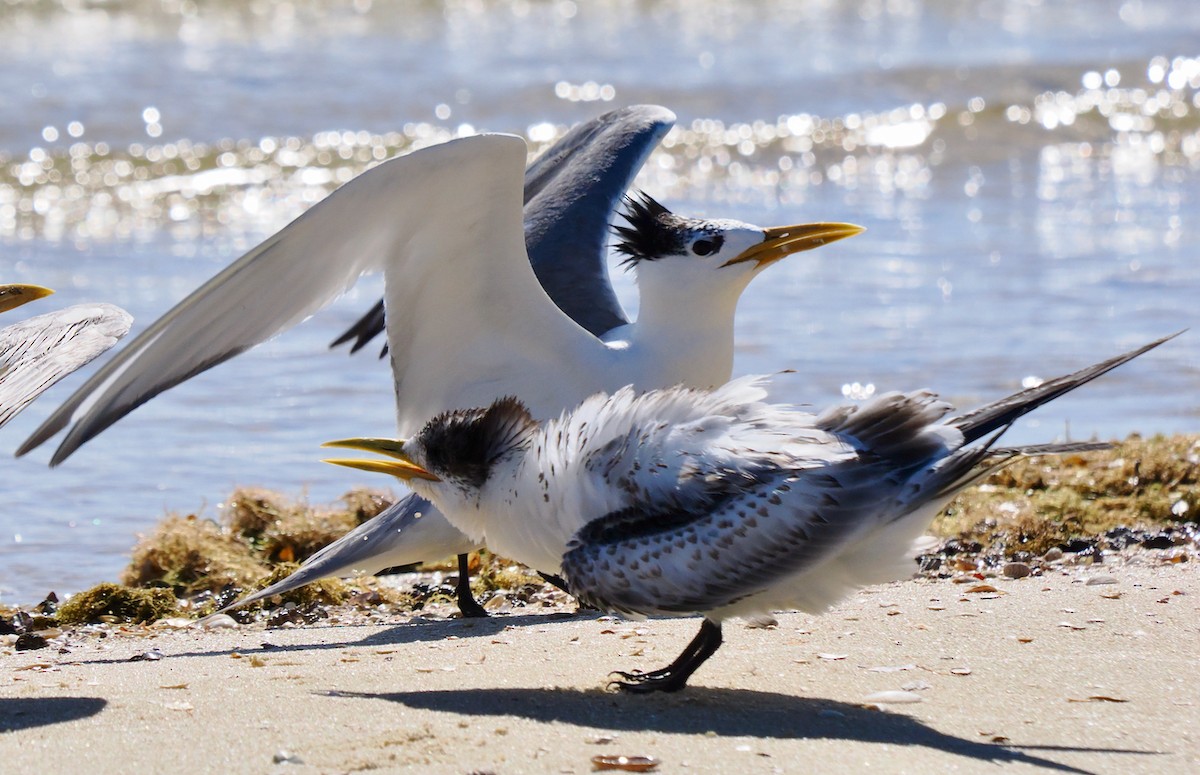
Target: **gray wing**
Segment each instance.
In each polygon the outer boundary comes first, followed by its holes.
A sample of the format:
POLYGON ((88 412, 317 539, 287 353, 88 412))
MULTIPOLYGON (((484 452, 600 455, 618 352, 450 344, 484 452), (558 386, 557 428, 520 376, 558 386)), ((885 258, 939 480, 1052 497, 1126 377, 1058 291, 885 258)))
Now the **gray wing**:
MULTIPOLYGON (((675 115, 664 107, 645 105, 616 109, 576 126, 528 167, 524 181, 524 217, 526 246, 535 274, 551 299, 569 316, 596 337, 629 321, 611 286, 607 265, 607 243, 611 219, 622 197, 657 144, 675 123, 675 115)), ((337 346, 353 339, 352 354, 385 329, 382 300, 330 345, 337 346)))
POLYGON ((836 428, 824 428, 824 418, 800 421, 795 430, 808 436, 805 456, 753 456, 736 467, 705 470, 701 454, 694 463, 702 471, 680 487, 704 489, 700 499, 683 492, 681 502, 641 502, 591 522, 576 534, 563 558, 562 571, 570 591, 584 602, 611 610, 640 614, 705 612, 725 607, 758 594, 833 557, 858 536, 914 511, 975 465, 975 451, 961 458, 931 430, 949 407, 927 392, 884 395, 860 406, 851 406, 836 428))
POLYGON ((606 113, 571 130, 527 170, 525 180, 525 223, 527 248, 534 271, 549 296, 570 317, 597 337, 629 321, 612 290, 607 264, 607 247, 613 213, 654 147, 675 123, 674 113, 659 106, 633 106, 606 113))
POLYGON ((106 351, 128 332, 133 318, 121 308, 108 304, 81 304, 58 311, 33 317, 0 330, 0 428, 4 425, 48 388, 106 351))

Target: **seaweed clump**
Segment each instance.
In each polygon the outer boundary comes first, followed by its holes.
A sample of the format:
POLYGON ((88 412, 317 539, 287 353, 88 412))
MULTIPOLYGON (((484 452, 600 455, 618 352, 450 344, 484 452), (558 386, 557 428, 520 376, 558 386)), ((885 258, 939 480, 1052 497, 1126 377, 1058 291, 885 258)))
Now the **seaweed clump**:
POLYGON ((228 530, 248 542, 259 560, 268 564, 301 562, 330 543, 390 506, 393 500, 388 494, 373 490, 357 489, 341 497, 341 507, 316 507, 288 500, 277 493, 255 488, 238 488, 223 507, 223 521, 228 530))
MULTIPOLYGON (((134 549, 129 567, 122 576, 122 582, 134 586, 168 586, 181 598, 251 588, 273 572, 280 579, 296 568, 296 564, 390 505, 390 496, 376 491, 356 490, 342 497, 343 508, 315 507, 286 499, 279 494, 256 488, 239 488, 221 508, 220 521, 190 516, 169 515, 151 534, 142 538, 134 549)), ((337 596, 326 590, 325 597, 337 596)))
POLYGON ((1054 548, 1069 550, 1075 538, 1104 535, 1124 527, 1173 525, 1196 519, 1200 509, 1200 436, 1181 436, 1144 438, 1134 435, 1107 450, 1056 457, 1023 458, 997 472, 979 486, 968 489, 955 498, 931 526, 933 534, 956 539, 959 545, 978 543, 984 553, 1009 558, 1040 555, 1054 548))
POLYGON ((138 589, 109 582, 105 582, 73 596, 58 609, 57 618, 60 624, 76 624, 97 623, 114 620, 136 623, 147 623, 179 613, 175 596, 166 588, 138 589))
MULTIPOLYGON (((275 597, 272 602, 279 605, 293 604, 296 608, 305 609, 320 605, 336 605, 345 602, 352 594, 350 586, 342 580, 333 578, 323 578, 275 597)), ((252 585, 255 592, 285 579, 299 568, 298 563, 283 563, 278 565, 266 576, 252 585)), ((262 608, 267 601, 261 601, 257 605, 262 608)), ((247 610, 253 610, 253 606, 247 606, 247 610)))
POLYGON ((134 548, 130 564, 122 576, 122 582, 135 587, 166 586, 184 598, 205 591, 216 591, 230 585, 243 586, 252 583, 267 572, 267 567, 254 556, 247 541, 212 521, 191 515, 185 517, 173 515, 162 521, 150 535, 144 536, 134 548))

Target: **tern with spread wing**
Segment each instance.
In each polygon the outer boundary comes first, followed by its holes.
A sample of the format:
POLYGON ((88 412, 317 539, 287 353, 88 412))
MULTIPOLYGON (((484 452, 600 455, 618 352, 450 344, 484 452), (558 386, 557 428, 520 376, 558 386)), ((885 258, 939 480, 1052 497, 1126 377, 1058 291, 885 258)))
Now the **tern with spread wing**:
MULTIPOLYGON (((384 271, 386 331, 397 396, 398 425, 402 433, 415 431, 425 419, 441 411, 489 403, 501 395, 517 394, 537 417, 549 417, 598 390, 614 390, 630 384, 646 389, 681 384, 705 388, 725 381, 732 364, 734 311, 741 292, 755 275, 781 258, 859 233, 862 228, 834 222, 764 229, 733 221, 704 221, 680 218, 647 198, 630 205, 635 219, 625 235, 641 296, 640 319, 597 336, 563 312, 539 285, 526 251, 523 216, 526 145, 518 136, 486 135, 455 140, 382 163, 349 182, 190 295, 139 335, 46 421, 18 451, 23 454, 71 425, 51 462, 56 463, 151 397, 295 325, 344 291, 364 272, 384 271)), ((419 520, 446 522, 434 513, 419 520)))
MULTIPOLYGON (((129 331, 133 319, 127 312, 111 304, 94 303, 75 305, 58 311, 42 314, 0 329, 0 428, 6 424, 46 390, 68 375, 85 365, 110 348, 129 331)), ((5 312, 53 293, 51 289, 29 284, 0 285, 0 312, 5 312)))
POLYGON ((997 440, 1017 418, 1161 344, 1165 339, 952 418, 952 407, 930 392, 888 393, 858 404, 841 404, 816 415, 765 402, 761 378, 740 378, 712 392, 675 388, 639 394, 630 388, 591 397, 556 420, 539 424, 517 398, 502 398, 481 409, 448 411, 430 420, 412 440, 350 439, 328 445, 385 453, 390 459, 341 459, 328 462, 395 475, 435 503, 455 526, 498 552, 536 568, 561 573, 572 595, 599 608, 636 616, 705 616, 698 635, 671 665, 646 673, 618 673, 614 686, 631 692, 678 691, 722 643, 722 620, 788 608, 819 614, 859 587, 911 576, 915 546, 933 518, 956 493, 1017 456, 1075 451, 1106 445, 1069 444, 1000 448, 997 440))
MULTIPOLYGON (((610 283, 607 260, 610 224, 623 197, 654 147, 674 124, 675 115, 661 106, 643 105, 612 110, 574 127, 527 167, 524 179, 524 227, 526 248, 533 271, 549 298, 578 324, 599 338, 630 322, 610 283)), ((487 616, 471 592, 467 553, 481 547, 447 522, 427 500, 412 494, 311 556, 291 575, 236 602, 232 608, 282 594, 324 577, 372 574, 384 569, 458 554, 457 601, 463 616, 487 616)), ((382 300, 334 342, 333 347, 352 340, 352 354, 384 330, 385 304, 382 300)), ((693 368, 709 369, 709 385, 720 384, 729 378, 733 366, 714 353, 693 368)), ((641 232, 674 230, 674 225, 643 217, 637 222, 641 232)), ((643 242, 657 241, 649 236, 643 242)))

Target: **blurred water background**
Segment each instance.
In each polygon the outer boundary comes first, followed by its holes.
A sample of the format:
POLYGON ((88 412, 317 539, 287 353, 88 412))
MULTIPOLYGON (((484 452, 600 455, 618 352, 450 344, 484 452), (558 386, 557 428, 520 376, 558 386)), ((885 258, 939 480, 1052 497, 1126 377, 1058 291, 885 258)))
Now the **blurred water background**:
MULTIPOLYGON (((0 278, 56 287, 30 314, 90 299, 120 303, 145 326, 207 278, 374 160, 453 136, 483 130, 517 132, 542 148, 571 124, 619 105, 652 102, 676 110, 680 123, 644 170, 639 185, 681 213, 737 218, 765 225, 806 220, 849 220, 869 227, 867 235, 775 265, 744 297, 738 317, 737 373, 799 369, 779 386, 780 398, 819 404, 893 388, 933 387, 963 406, 1019 388, 1024 379, 1052 376, 1196 323, 1200 294, 1200 17, 1193 0, 1046 2, 1039 0, 673 0, 461 0, 457 2, 102 0, 3 0, 0 14, 0 278)), ((393 419, 390 374, 375 358, 326 352, 328 342, 376 299, 381 284, 371 279, 303 326, 150 402, 52 471, 48 448, 3 463, 0 521, 0 601, 29 602, 117 577, 135 537, 170 511, 213 516, 235 485, 262 485, 324 503, 360 479, 318 462, 324 439, 387 431, 393 419)), ((1020 441, 1198 430, 1200 331, 1193 331, 1130 367, 1022 422, 1011 434, 1020 441)), ((42 399, 2 432, 7 454, 82 380, 78 374, 42 399)), ((630 277, 617 274, 622 298, 637 307, 630 277)))

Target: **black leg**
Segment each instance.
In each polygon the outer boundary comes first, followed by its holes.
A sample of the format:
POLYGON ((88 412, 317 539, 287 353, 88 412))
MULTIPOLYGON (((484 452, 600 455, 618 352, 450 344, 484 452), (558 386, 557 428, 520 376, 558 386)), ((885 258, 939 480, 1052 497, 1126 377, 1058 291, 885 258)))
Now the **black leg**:
POLYGON ((475 599, 471 590, 468 554, 459 554, 458 559, 459 576, 456 591, 457 603, 463 618, 488 618, 488 613, 475 599))
POLYGON ((698 633, 674 662, 663 668, 646 673, 637 673, 615 672, 624 681, 611 681, 609 687, 614 686, 620 690, 633 693, 672 692, 682 689, 692 674, 710 657, 717 651, 723 642, 721 624, 705 619, 698 633))

